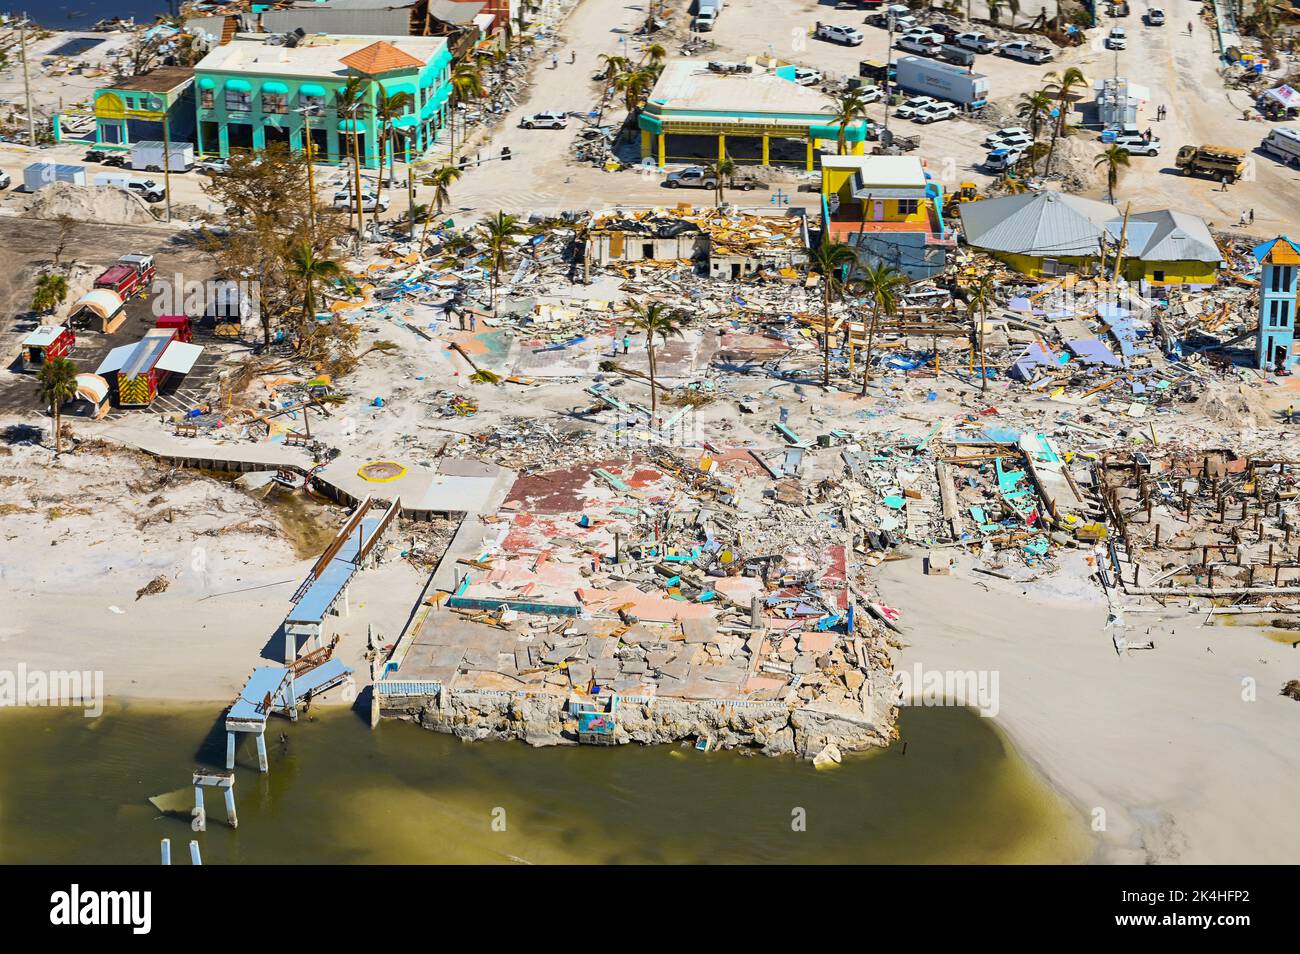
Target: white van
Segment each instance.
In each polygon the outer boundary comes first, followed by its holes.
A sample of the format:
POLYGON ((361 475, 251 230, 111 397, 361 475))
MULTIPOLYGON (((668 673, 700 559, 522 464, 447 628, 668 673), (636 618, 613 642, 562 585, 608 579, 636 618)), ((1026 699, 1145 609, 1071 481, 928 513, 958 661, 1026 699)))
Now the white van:
POLYGON ((1300 166, 1300 131, 1287 127, 1274 127, 1261 143, 1261 150, 1283 162, 1300 166))

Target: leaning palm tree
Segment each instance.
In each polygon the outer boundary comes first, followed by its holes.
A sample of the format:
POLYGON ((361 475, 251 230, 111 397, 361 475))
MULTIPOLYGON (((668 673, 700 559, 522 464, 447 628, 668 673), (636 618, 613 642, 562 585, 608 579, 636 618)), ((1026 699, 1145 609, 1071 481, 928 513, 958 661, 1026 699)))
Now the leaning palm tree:
POLYGON ((1019 100, 1017 108, 1017 115, 1026 122, 1029 131, 1034 140, 1038 140, 1044 120, 1050 117, 1054 101, 1050 93, 1046 90, 1039 90, 1022 94, 1019 100))
POLYGON ((76 382, 77 373, 75 364, 67 358, 59 357, 47 359, 37 374, 38 395, 42 403, 49 406, 54 422, 55 452, 57 456, 61 451, 61 406, 75 396, 77 387, 76 382))
POLYGON ((645 48, 642 63, 647 61, 652 65, 660 65, 666 60, 667 52, 664 46, 658 43, 652 43, 645 48))
POLYGON ((838 154, 843 155, 847 149, 847 136, 849 127, 866 117, 866 107, 861 89, 848 89, 834 97, 834 111, 829 122, 838 126, 837 140, 838 154))
POLYGON ((1114 205, 1115 197, 1115 190, 1121 170, 1130 165, 1129 153, 1117 145, 1112 145, 1099 156, 1094 163, 1094 169, 1105 168, 1107 178, 1108 196, 1110 202, 1114 205))
POLYGON ((468 62, 461 62, 452 72, 450 81, 451 89, 451 108, 449 112, 449 154, 455 156, 455 121, 456 109, 461 102, 470 97, 479 98, 484 94, 482 76, 477 66, 468 62))
POLYGON ((519 217, 499 211, 493 217, 482 224, 488 248, 488 259, 491 271, 490 304, 495 311, 496 303, 496 291, 499 283, 500 271, 507 261, 507 253, 512 246, 514 238, 523 232, 519 217))
POLYGON ((907 282, 906 276, 892 265, 878 262, 864 268, 858 278, 861 289, 872 298, 872 308, 868 331, 868 336, 863 366, 863 380, 861 394, 866 396, 870 376, 875 336, 881 315, 890 315, 896 310, 900 290, 907 282))
POLYGON ((595 126, 600 126, 610 97, 614 91, 620 75, 629 69, 630 65, 627 57, 609 54, 600 54, 599 59, 603 61, 604 65, 602 93, 595 126))
POLYGON ((289 262, 289 273, 303 285, 302 324, 304 328, 313 320, 316 313, 316 282, 335 278, 342 272, 338 263, 320 256, 310 242, 303 240, 293 247, 289 262))
POLYGON ((1056 114, 1052 129, 1052 133, 1045 165, 1044 175, 1050 175, 1057 140, 1066 133, 1068 111, 1067 102, 1074 88, 1087 83, 1084 73, 1076 67, 1070 67, 1059 73, 1051 73, 1046 76, 1046 84, 1044 91, 1056 96, 1056 114))
POLYGON ((629 303, 632 310, 631 323, 635 328, 645 334, 650 385, 652 422, 657 421, 657 339, 661 339, 666 345, 670 337, 680 337, 688 317, 684 312, 671 309, 661 302, 648 303, 632 299, 629 303))
POLYGON ((462 176, 462 172, 454 166, 444 165, 433 172, 429 177, 429 181, 434 189, 434 200, 429 210, 421 237, 422 241, 427 236, 427 232, 434 213, 441 216, 445 206, 450 200, 449 187, 462 176))
POLYGON ((994 303, 996 294, 996 284, 991 274, 986 271, 967 295, 967 311, 973 326, 975 315, 980 315, 977 335, 981 369, 981 391, 987 390, 987 369, 985 351, 985 329, 989 308, 994 303))
POLYGON ((723 204, 724 196, 724 188, 736 171, 736 163, 728 156, 724 156, 708 166, 708 172, 715 178, 716 200, 719 207, 723 204))
POLYGON ((856 262, 856 253, 853 247, 847 244, 824 239, 810 255, 809 268, 820 275, 822 280, 822 310, 823 388, 830 388, 830 350, 831 346, 830 309, 832 302, 842 294, 847 273, 851 272, 856 262))

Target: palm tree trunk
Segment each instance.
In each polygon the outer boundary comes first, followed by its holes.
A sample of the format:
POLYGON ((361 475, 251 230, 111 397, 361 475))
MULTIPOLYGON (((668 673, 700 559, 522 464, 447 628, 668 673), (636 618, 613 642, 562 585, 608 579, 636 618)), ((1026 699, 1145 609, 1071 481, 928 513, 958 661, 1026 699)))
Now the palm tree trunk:
POLYGON ((831 338, 829 316, 830 297, 829 292, 829 276, 823 276, 823 281, 826 285, 823 304, 823 329, 822 333, 823 353, 823 378, 822 387, 828 390, 830 382, 830 348, 831 338))
POLYGON ((657 370, 655 348, 653 342, 653 334, 648 328, 647 333, 647 349, 651 394, 651 407, 652 425, 657 419, 657 395, 656 376, 657 370))
POLYGON ((57 396, 51 400, 51 407, 54 423, 54 433, 56 448, 56 457, 61 453, 61 418, 59 402, 57 396))
POLYGON ((866 396, 870 377, 871 360, 873 352, 875 334, 878 320, 879 306, 877 305, 872 309, 872 313, 868 328, 868 336, 863 361, 863 382, 861 392, 862 396, 866 396))
POLYGON ((981 372, 981 392, 987 391, 987 370, 985 346, 985 335, 987 311, 987 306, 981 308, 980 324, 979 329, 979 341, 981 372))

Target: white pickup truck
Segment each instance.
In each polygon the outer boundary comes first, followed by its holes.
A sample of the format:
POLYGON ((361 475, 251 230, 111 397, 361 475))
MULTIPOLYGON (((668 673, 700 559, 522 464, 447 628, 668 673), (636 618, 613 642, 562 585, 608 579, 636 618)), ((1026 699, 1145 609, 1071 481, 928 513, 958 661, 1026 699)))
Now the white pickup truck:
POLYGON ((1055 56, 1052 48, 1033 44, 1026 41, 1012 41, 1002 44, 999 50, 1000 54, 1006 57, 1037 64, 1049 61, 1055 56))

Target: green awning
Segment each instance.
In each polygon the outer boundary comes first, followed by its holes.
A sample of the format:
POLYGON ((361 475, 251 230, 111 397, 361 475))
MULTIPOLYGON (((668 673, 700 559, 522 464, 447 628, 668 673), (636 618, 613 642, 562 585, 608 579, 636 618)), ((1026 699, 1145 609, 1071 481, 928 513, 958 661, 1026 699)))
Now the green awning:
POLYGON ((198 80, 198 85, 200 88, 210 90, 215 88, 216 84, 214 80, 209 77, 203 77, 198 80))
POLYGON ((286 84, 276 81, 268 81, 261 84, 261 90, 263 93, 278 94, 288 94, 288 88, 286 84))
POLYGON ((299 95, 317 97, 326 97, 326 91, 324 87, 316 84, 304 84, 299 87, 299 95))
POLYGON ((251 85, 247 81, 236 79, 226 80, 225 89, 241 92, 247 92, 251 91, 251 85))

